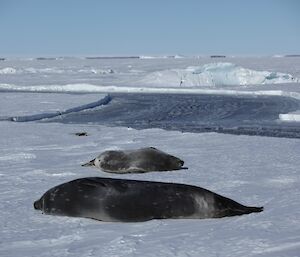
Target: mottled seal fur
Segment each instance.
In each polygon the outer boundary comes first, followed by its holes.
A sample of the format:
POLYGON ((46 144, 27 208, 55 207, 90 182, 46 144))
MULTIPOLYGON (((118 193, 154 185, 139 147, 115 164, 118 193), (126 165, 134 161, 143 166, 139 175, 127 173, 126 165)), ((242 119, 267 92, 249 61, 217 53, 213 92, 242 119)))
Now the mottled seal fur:
POLYGON ((170 218, 175 219, 181 218, 192 219, 217 218, 246 214, 254 212, 261 212, 264 207, 248 207, 232 200, 202 188, 194 186, 181 184, 156 182, 106 178, 94 177, 88 177, 71 181, 57 186, 49 190, 38 200, 34 204, 34 208, 42 211, 46 214, 90 218, 103 221, 136 222, 145 221, 153 219, 166 219, 170 218))
POLYGON ((174 156, 168 154, 153 147, 144 148, 135 150, 113 151, 106 151, 100 154, 99 156, 87 163, 81 166, 94 166, 101 169, 106 172, 122 174, 123 173, 141 173, 153 171, 166 171, 184 169, 188 168, 183 167, 184 161, 174 156))

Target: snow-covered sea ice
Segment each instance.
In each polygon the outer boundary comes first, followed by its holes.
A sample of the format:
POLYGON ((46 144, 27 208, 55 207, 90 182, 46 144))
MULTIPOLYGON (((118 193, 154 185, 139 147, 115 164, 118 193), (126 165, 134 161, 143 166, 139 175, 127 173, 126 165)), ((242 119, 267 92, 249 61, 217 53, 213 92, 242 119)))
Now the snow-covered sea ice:
MULTIPOLYGON (((111 89, 121 93, 156 89, 156 93, 192 93, 223 96, 264 97, 276 100, 283 96, 293 100, 283 101, 274 105, 287 108, 286 103, 297 103, 300 90, 300 58, 226 58, 226 64, 218 64, 212 72, 211 59, 184 58, 101 60, 71 59, 43 60, 6 60, 1 62, 0 87, 0 132, 1 136, 0 153, 0 257, 33 256, 174 256, 300 256, 300 209, 299 205, 300 191, 300 156, 299 139, 208 133, 193 133, 152 128, 136 130, 129 127, 100 125, 95 123, 68 123, 40 121, 22 122, 10 122, 3 117, 21 117, 67 110, 101 100, 111 93, 111 89), (85 219, 44 215, 33 208, 33 202, 51 187, 77 178, 95 176, 181 183, 203 187, 248 205, 264 206, 264 211, 258 214, 207 220, 156 220, 140 223, 107 223, 85 219), (151 145, 174 155, 182 157, 189 169, 169 172, 140 174, 108 174, 95 169, 86 169, 80 165, 105 150, 136 149, 151 145), (220 68, 227 71, 221 75, 229 81, 244 68, 247 80, 250 71, 269 72, 267 76, 272 83, 223 85, 219 84, 202 86, 200 91, 192 85, 184 84, 179 88, 180 76, 175 77, 176 85, 171 87, 169 83, 151 85, 142 81, 160 72, 179 70, 194 76, 204 73, 213 72, 215 81, 220 81, 220 68), (49 73, 14 73, 4 69, 9 67, 18 71, 29 68, 42 69, 71 70, 75 72, 49 73), (76 72, 87 67, 97 70, 113 69, 113 73, 76 72), (88 136, 78 137, 74 133, 86 131, 88 136), (292 74, 293 80, 285 74, 292 74)), ((282 116, 278 116, 277 124, 290 123, 291 116, 282 116)), ((82 109, 78 114, 86 114, 106 106, 98 106, 93 109, 82 109)), ((299 131, 298 119, 292 121, 299 131)), ((298 114, 296 110, 283 115, 298 114)), ((225 107, 220 106, 220 114, 225 107)), ((261 73, 254 73, 260 78, 261 73)), ((111 101, 107 106, 114 106, 111 101)))

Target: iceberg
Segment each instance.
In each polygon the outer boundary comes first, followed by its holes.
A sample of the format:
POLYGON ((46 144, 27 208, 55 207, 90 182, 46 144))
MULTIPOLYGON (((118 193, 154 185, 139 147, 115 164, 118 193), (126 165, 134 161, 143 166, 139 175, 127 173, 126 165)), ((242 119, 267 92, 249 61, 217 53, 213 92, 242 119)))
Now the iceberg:
POLYGON ((259 71, 241 67, 232 63, 224 62, 220 62, 216 63, 211 63, 200 66, 190 66, 185 69, 172 69, 153 72, 145 76, 142 80, 143 83, 156 85, 175 86, 183 86, 190 87, 207 86, 211 87, 226 86, 232 86, 239 85, 237 86, 258 85, 268 84, 289 83, 296 83, 300 81, 299 79, 294 77, 290 74, 278 72, 264 71, 259 71))

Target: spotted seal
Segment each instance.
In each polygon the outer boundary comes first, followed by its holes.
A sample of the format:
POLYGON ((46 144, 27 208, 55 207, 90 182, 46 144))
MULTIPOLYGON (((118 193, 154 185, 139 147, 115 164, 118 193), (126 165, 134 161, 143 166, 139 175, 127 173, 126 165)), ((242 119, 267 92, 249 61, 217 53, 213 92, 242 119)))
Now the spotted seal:
POLYGON ((103 221, 116 222, 139 222, 154 219, 177 219, 181 218, 192 219, 217 218, 253 213, 262 211, 264 207, 251 207, 245 206, 235 201, 200 187, 182 184, 119 179, 95 177, 87 177, 74 180, 54 187, 49 190, 38 200, 34 202, 34 208, 42 211, 46 214, 89 218, 103 221))
POLYGON ((135 150, 130 150, 106 151, 101 153, 98 157, 81 166, 94 166, 101 169, 106 172, 122 174, 125 173, 143 173, 153 171, 167 171, 183 169, 188 169, 185 167, 183 167, 184 161, 174 156, 168 154, 153 147, 148 147, 135 150))

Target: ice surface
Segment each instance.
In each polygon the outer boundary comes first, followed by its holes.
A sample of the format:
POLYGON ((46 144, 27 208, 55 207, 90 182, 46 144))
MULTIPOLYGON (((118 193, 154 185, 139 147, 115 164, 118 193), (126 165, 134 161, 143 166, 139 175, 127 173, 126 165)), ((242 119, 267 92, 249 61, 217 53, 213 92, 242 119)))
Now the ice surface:
POLYGON ((141 59, 166 59, 169 57, 167 56, 156 56, 146 55, 142 55, 138 57, 141 59))
POLYGON ((300 164, 298 140, 258 137, 224 135, 211 133, 207 134, 200 134, 173 132, 156 129, 138 131, 125 128, 109 128, 95 125, 18 123, 2 122, 0 128, 1 137, 0 188, 0 239, 0 253, 1 257, 68 256, 198 256, 274 256, 297 256, 300 249, 299 241, 300 225, 299 219, 300 211, 298 200, 300 196, 300 179, 298 169, 300 164), (186 183, 204 187, 248 205, 263 205, 265 209, 263 213, 212 220, 155 220, 143 223, 105 223, 84 219, 43 215, 34 209, 32 204, 48 189, 61 183, 80 177, 90 176, 121 177, 116 175, 108 175, 98 170, 85 168, 80 165, 106 149, 133 149, 146 146, 154 146, 184 159, 189 169, 182 171, 121 176, 123 178, 186 183), (87 131, 90 136, 84 137, 75 137, 74 132, 87 131))
MULTIPOLYGON (((300 256, 300 208, 299 139, 251 136, 241 136, 211 133, 186 133, 156 129, 137 130, 124 127, 111 127, 86 123, 76 124, 0 121, 0 257, 89 256, 165 256, 196 256, 269 256, 300 256), (121 177, 117 175, 103 173, 99 170, 85 168, 80 165, 107 149, 132 149, 152 146, 182 158, 190 169, 173 172, 123 175, 123 178, 184 183, 204 187, 248 205, 261 205, 266 208, 262 213, 214 220, 157 220, 141 223, 104 223, 86 219, 48 216, 34 210, 32 205, 48 188, 79 177, 92 176, 121 177), (77 137, 74 133, 86 131, 89 136, 77 137)), ((103 97, 103 92, 154 93, 183 93, 191 99, 182 102, 184 107, 195 106, 188 104, 193 100, 192 93, 220 96, 257 98, 279 99, 271 106, 262 104, 262 109, 240 108, 244 105, 225 104, 215 109, 220 116, 230 107, 237 106, 240 113, 267 118, 264 108, 275 112, 288 109, 299 100, 300 86, 299 80, 291 83, 267 84, 255 85, 212 86, 208 84, 200 89, 180 87, 179 82, 171 89, 167 84, 153 85, 143 84, 142 80, 158 72, 176 69, 199 77, 199 67, 206 67, 206 72, 211 59, 203 58, 191 58, 92 60, 76 58, 62 58, 54 60, 6 60, 0 63, 0 84, 0 117, 23 116, 68 109, 95 102, 103 97), (107 74, 92 72, 93 69, 115 71, 107 74), (6 68, 16 69, 16 73, 10 72, 6 68), (282 100, 286 95, 290 100, 282 100), (89 72, 78 72, 85 69, 89 72)), ((226 58, 226 62, 234 63, 237 67, 253 71, 267 71, 274 74, 267 78, 273 81, 281 77, 281 73, 290 74, 296 78, 300 78, 300 58, 284 58, 226 58)), ((186 113, 188 109, 179 106, 173 116, 186 113)), ((130 108, 122 110, 133 120, 133 113, 130 108)), ((104 108, 100 106, 90 110, 83 110, 80 115, 104 108)), ((293 112, 278 117, 289 119, 298 112, 293 112)), ((166 99, 161 105, 171 107, 166 99)), ((235 68, 226 67, 228 74, 235 68)), ((278 121, 278 124, 292 122, 278 121)))
POLYGON ((54 118, 58 117, 62 118, 64 115, 68 115, 74 113, 81 112, 98 107, 104 105, 108 104, 111 100, 111 97, 108 95, 105 96, 101 97, 100 100, 93 102, 85 104, 79 106, 75 106, 67 109, 54 111, 55 112, 42 112, 42 113, 18 116, 16 116, 0 117, 0 120, 8 120, 16 122, 22 122, 37 121, 41 120, 54 118))
POLYGON ((10 84, 0 84, 0 92, 19 92, 56 93, 141 93, 160 94, 164 93, 175 94, 206 94, 229 95, 238 95, 261 96, 265 95, 268 96, 284 96, 293 98, 300 99, 300 93, 296 92, 288 92, 284 90, 267 90, 249 91, 241 90, 213 89, 183 88, 157 87, 137 87, 115 86, 106 86, 87 84, 71 84, 63 85, 21 86, 10 84))
POLYGON ((279 119, 283 121, 289 121, 300 122, 300 113, 298 110, 297 112, 293 112, 286 114, 281 114, 279 115, 279 119))
POLYGON ((16 74, 17 72, 17 70, 13 68, 9 67, 4 68, 0 69, 0 75, 3 74, 16 74))
POLYGON ((5 117, 33 115, 48 112, 62 112, 75 106, 80 106, 103 99, 107 95, 101 94, 70 94, 66 97, 65 95, 56 93, 45 93, 41 94, 33 93, 17 93, 19 94, 2 92, 0 94, 0 117, 5 117))
POLYGON ((297 78, 300 78, 300 72, 299 68, 300 58, 234 58, 228 57, 221 59, 225 62, 212 63, 212 58, 188 58, 132 59, 133 58, 112 59, 57 58, 53 60, 37 60, 33 59, 23 60, 8 59, 4 61, 0 62, 0 83, 21 86, 50 85, 83 84, 87 84, 107 86, 145 87, 180 87, 195 87, 221 89, 226 86, 227 89, 249 90, 254 87, 257 91, 257 85, 262 90, 281 87, 281 84, 275 83, 285 83, 285 88, 297 89, 297 78), (261 84, 250 85, 250 84, 258 81, 261 84), (200 84, 201 80, 206 83, 200 84), (163 81, 160 75, 164 78, 163 81))
POLYGON ((1 69, 0 70, 0 75, 3 74, 38 74, 36 73, 45 74, 61 74, 65 73, 70 74, 78 73, 105 74, 111 74, 115 72, 111 69, 98 69, 91 67, 84 67, 81 69, 75 70, 77 69, 59 69, 55 67, 49 68, 36 68, 32 67, 15 69, 15 68, 10 67, 6 67, 1 69))

